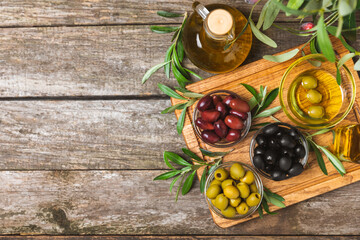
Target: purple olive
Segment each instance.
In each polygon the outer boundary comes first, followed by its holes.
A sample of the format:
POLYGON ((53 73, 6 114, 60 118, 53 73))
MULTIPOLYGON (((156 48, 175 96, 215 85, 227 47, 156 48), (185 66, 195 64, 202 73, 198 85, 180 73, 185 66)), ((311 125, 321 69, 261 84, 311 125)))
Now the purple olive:
POLYGON ((223 119, 227 116, 228 112, 227 108, 225 104, 221 102, 218 102, 215 107, 215 109, 219 112, 220 112, 221 119, 223 119))
POLYGON ((227 126, 232 129, 236 129, 240 130, 243 129, 244 125, 243 121, 238 117, 234 115, 230 115, 226 116, 226 117, 224 121, 227 126))
POLYGON ((222 102, 222 98, 221 97, 217 95, 213 95, 212 98, 212 100, 215 107, 219 102, 222 102))
POLYGON ((235 98, 231 95, 230 95, 226 97, 225 98, 223 101, 224 104, 228 106, 230 105, 230 101, 235 98))
POLYGON ((205 130, 214 130, 214 128, 213 124, 210 123, 201 118, 197 118, 195 121, 196 126, 197 126, 202 129, 205 130))
POLYGON ((220 137, 213 131, 208 130, 204 130, 201 134, 202 139, 207 142, 210 143, 214 144, 215 143, 219 141, 220 139, 220 137))
POLYGON ((214 128, 215 132, 220 138, 224 138, 226 137, 228 132, 228 128, 225 124, 223 120, 219 119, 221 120, 216 121, 214 124, 214 128))
POLYGON ((229 131, 225 139, 229 142, 232 142, 238 140, 241 136, 241 131, 234 129, 229 129, 229 131))
POLYGON ((201 117, 206 121, 212 123, 216 121, 220 116, 220 112, 219 112, 215 110, 206 110, 201 113, 201 117))
POLYGON ((235 115, 239 117, 243 120, 245 121, 248 117, 248 114, 246 112, 242 112, 232 109, 231 109, 229 113, 235 115))
POLYGON ((201 98, 198 103, 197 107, 199 111, 204 111, 209 109, 213 107, 212 100, 213 99, 209 96, 204 96, 206 97, 201 98))
POLYGON ((230 108, 231 108, 238 111, 243 112, 248 112, 250 111, 250 107, 248 103, 246 101, 236 98, 237 99, 232 99, 230 102, 230 108))

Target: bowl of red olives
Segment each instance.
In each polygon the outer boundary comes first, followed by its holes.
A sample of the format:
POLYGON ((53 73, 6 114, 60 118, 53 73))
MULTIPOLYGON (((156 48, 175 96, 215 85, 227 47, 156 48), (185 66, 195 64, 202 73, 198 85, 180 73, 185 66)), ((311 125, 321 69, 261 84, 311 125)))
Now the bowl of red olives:
POLYGON ((253 137, 250 144, 250 157, 253 165, 262 176, 277 181, 285 180, 298 175, 302 173, 308 160, 309 150, 306 139, 298 129, 286 123, 279 122, 277 123, 272 123, 265 126, 258 130, 253 137))
POLYGON ((200 139, 211 146, 222 148, 234 146, 245 138, 249 131, 251 124, 251 114, 249 104, 243 99, 235 93, 227 90, 216 90, 207 94, 199 100, 193 114, 193 124, 195 132, 200 139))
POLYGON ((221 217, 229 219, 240 219, 245 218, 253 214, 260 205, 263 197, 263 185, 260 177, 252 167, 244 163, 238 162, 226 162, 215 168, 209 175, 205 184, 205 198, 211 209, 214 212, 221 217))

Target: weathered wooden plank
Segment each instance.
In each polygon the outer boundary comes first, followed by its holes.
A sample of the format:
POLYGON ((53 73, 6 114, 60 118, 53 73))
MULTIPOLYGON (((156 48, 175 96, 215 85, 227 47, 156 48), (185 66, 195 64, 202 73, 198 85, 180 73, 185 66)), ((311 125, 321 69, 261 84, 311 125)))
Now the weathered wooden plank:
POLYGON ((164 235, 185 235, 189 234, 202 235, 279 235, 359 235, 360 231, 358 225, 360 213, 360 206, 357 201, 360 193, 360 184, 356 183, 279 211, 279 215, 267 216, 262 219, 256 219, 225 230, 217 227, 213 222, 204 199, 199 190, 199 185, 196 180, 194 188, 187 196, 181 196, 177 204, 173 200, 175 196, 168 191, 169 181, 163 182, 152 182, 154 177, 164 171, 151 171, 0 171, 0 178, 1 183, 0 188, 0 234, 91 234, 164 235))
POLYGON ((0 169, 96 169, 162 169, 166 166, 162 160, 163 150, 181 151, 181 147, 186 147, 182 137, 176 133, 176 117, 172 114, 160 114, 160 111, 170 105, 170 100, 132 100, 86 101, 2 101, 0 107, 0 169))
MULTIPOLYGON (((175 0, 156 0, 140 1, 134 0, 116 1, 106 0, 102 1, 84 0, 75 0, 71 1, 61 0, 51 0, 47 1, 35 0, 19 0, 17 1, 3 0, 0 6, 1 13, 0 22, 0 27, 19 26, 36 26, 77 25, 95 25, 118 24, 142 24, 172 22, 178 22, 182 19, 165 19, 156 15, 157 10, 163 10, 180 12, 192 12, 192 0, 177 1, 175 0)), ((253 5, 247 4, 242 0, 237 1, 226 0, 220 2, 240 9, 247 17, 253 5)), ((277 21, 300 21, 293 18, 287 18, 282 12, 277 19, 277 21)), ((257 20, 262 8, 262 2, 254 11, 253 19, 257 20)), ((202 4, 220 3, 216 0, 202 0, 202 4)))
POLYGON ((200 240, 204 239, 209 240, 231 240, 235 239, 251 240, 306 240, 310 239, 319 240, 353 240, 360 239, 360 237, 354 236, 240 236, 242 235, 234 236, 228 236, 230 235, 222 236, 159 236, 161 235, 153 236, 142 236, 128 235, 126 236, 0 236, 1 240, 13 239, 36 240, 79 240, 118 240, 137 239, 141 240, 156 239, 163 240, 161 239, 171 240, 175 240, 179 239, 184 240, 200 240))
MULTIPOLYGON (((151 32, 148 26, 111 26, 107 27, 80 27, 32 28, 10 28, 0 29, 0 80, 0 97, 46 96, 114 95, 157 95, 161 94, 157 87, 158 82, 172 86, 177 85, 175 79, 167 80, 162 70, 152 76, 145 85, 141 85, 141 79, 145 72, 154 65, 163 62, 166 50, 170 43, 171 34, 156 34, 151 32)), ((287 32, 272 29, 267 34, 278 42, 279 47, 276 49, 266 46, 255 39, 250 55, 244 64, 260 59, 263 55, 276 53, 305 42, 306 38, 295 37, 287 32)), ((209 77, 211 74, 198 70, 187 60, 186 65, 200 74, 204 77, 209 77)), ((360 38, 357 44, 360 45, 360 38)))

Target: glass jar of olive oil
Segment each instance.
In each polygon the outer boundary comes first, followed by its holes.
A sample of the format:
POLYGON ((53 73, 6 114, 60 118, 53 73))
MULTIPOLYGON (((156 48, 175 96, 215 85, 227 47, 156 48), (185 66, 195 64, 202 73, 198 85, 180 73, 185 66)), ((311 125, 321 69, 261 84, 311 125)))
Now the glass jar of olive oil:
POLYGON ((351 125, 339 127, 335 129, 335 137, 334 142, 332 146, 332 151, 340 160, 353 162, 360 163, 360 124, 356 124, 358 125, 351 125))

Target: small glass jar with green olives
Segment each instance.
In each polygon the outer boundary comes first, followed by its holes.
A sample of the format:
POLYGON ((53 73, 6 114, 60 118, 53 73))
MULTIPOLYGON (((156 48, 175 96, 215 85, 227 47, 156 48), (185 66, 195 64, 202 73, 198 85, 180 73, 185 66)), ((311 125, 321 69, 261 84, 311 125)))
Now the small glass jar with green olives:
POLYGON ((261 204, 263 196, 263 185, 260 177, 252 167, 242 162, 225 162, 213 170, 209 175, 206 181, 205 188, 205 198, 211 210, 221 217, 228 219, 243 219, 253 214, 261 204))

